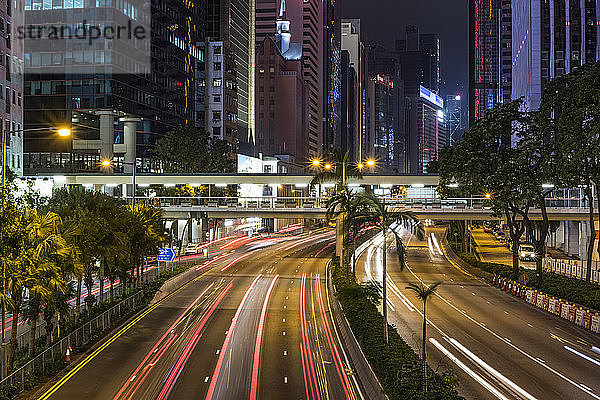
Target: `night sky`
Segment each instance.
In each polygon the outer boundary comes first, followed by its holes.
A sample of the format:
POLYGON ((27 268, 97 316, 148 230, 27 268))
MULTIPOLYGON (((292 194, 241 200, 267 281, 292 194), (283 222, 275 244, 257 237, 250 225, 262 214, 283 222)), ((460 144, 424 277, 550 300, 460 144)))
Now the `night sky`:
POLYGON ((417 25, 422 33, 436 33, 440 36, 441 56, 441 77, 442 81, 441 94, 446 95, 459 93, 467 96, 466 90, 468 83, 468 15, 467 0, 337 0, 342 8, 341 14, 343 18, 361 18, 361 29, 367 36, 366 43, 377 42, 393 49, 395 37, 404 37, 405 25, 417 25))

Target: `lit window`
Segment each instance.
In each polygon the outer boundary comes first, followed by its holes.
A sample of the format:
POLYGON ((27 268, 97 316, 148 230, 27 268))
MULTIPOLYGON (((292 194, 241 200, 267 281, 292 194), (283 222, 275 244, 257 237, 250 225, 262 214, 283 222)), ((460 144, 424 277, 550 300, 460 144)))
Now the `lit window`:
POLYGON ((216 87, 221 87, 222 85, 222 79, 220 78, 214 78, 213 81, 213 86, 216 87))

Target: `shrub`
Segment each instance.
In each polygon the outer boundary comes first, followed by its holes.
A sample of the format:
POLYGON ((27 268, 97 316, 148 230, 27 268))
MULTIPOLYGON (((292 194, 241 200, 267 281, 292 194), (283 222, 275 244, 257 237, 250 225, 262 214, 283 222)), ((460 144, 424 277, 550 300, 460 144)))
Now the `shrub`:
POLYGON ((345 274, 339 266, 334 261, 333 266, 333 280, 337 290, 337 296, 342 306, 348 322, 366 357, 390 399, 435 399, 444 400, 461 399, 457 392, 458 380, 456 375, 451 371, 447 371, 441 374, 436 373, 428 367, 428 392, 426 396, 422 391, 422 380, 421 359, 401 337, 393 326, 388 326, 389 342, 384 343, 383 330, 384 320, 377 307, 381 300, 378 291, 372 284, 360 285, 354 282, 347 283, 345 274))

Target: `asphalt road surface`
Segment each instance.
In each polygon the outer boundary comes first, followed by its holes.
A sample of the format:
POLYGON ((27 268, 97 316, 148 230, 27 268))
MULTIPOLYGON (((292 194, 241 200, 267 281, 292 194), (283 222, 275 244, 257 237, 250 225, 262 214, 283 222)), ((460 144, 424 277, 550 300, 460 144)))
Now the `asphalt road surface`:
MULTIPOLYGON (((600 399, 600 336, 592 333, 523 302, 467 274, 448 261, 441 245, 442 229, 428 227, 425 241, 419 241, 403 229, 404 244, 408 243, 408 267, 401 271, 395 251, 395 243, 389 237, 388 272, 389 302, 389 321, 397 326, 400 333, 411 346, 419 352, 421 344, 422 304, 411 291, 405 289, 409 282, 422 282, 429 284, 440 281, 444 282, 438 289, 438 296, 431 297, 427 304, 428 332, 429 339, 427 344, 428 362, 434 369, 450 367, 459 374, 461 385, 459 389, 462 395, 470 399, 537 399, 541 400, 588 399, 600 399)), ((382 282, 382 241, 380 236, 361 254, 357 269, 361 279, 382 282)))
POLYGON ((325 271, 334 239, 332 231, 320 231, 312 234, 285 239, 261 239, 249 241, 240 247, 199 265, 197 278, 142 314, 133 325, 128 324, 107 339, 96 352, 76 363, 62 379, 47 386, 36 397, 43 399, 283 399, 351 399, 360 398, 356 379, 348 373, 344 354, 330 316, 325 271))

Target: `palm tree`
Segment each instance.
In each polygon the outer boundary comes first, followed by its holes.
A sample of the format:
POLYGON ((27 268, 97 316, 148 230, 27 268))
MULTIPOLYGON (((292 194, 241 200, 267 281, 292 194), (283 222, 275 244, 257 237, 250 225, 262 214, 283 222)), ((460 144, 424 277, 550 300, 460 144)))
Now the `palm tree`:
POLYGON ((422 362, 423 384, 423 392, 426 393, 427 391, 427 375, 426 352, 426 343, 427 339, 426 328, 427 321, 426 316, 426 303, 429 297, 435 293, 437 287, 443 282, 438 282, 428 286, 423 284, 419 284, 411 283, 406 287, 406 289, 414 291, 419 299, 423 302, 423 313, 422 336, 422 362))
MULTIPOLYGON (((353 246, 353 250, 355 250, 356 238, 359 230, 368 222, 369 218, 368 209, 362 200, 361 197, 349 190, 348 186, 337 185, 336 193, 328 199, 327 208, 326 219, 330 221, 337 220, 340 216, 342 220, 342 241, 343 245, 342 254, 342 264, 346 266, 347 281, 349 281, 349 269, 347 257, 344 251, 348 244, 349 240, 352 240, 353 246)), ((352 270, 355 279, 355 270, 354 266, 355 260, 355 256, 353 252, 353 257, 352 270)))
POLYGON ((141 286, 141 269, 143 264, 143 260, 146 255, 157 254, 159 244, 167 239, 166 231, 164 221, 162 217, 162 210, 149 205, 145 202, 137 203, 133 209, 130 205, 127 207, 130 217, 129 229, 126 233, 131 264, 137 272, 137 284, 141 286))
POLYGON ((34 210, 27 209, 20 212, 17 223, 22 232, 21 238, 12 256, 6 261, 7 267, 7 284, 11 298, 13 319, 10 344, 11 350, 9 366, 13 364, 15 355, 18 323, 25 292, 29 291, 30 297, 29 308, 38 310, 34 317, 32 309, 30 316, 32 339, 30 354, 32 354, 37 320, 39 316, 39 306, 43 297, 47 296, 60 285, 64 283, 56 263, 57 258, 68 256, 69 252, 67 244, 60 233, 62 222, 59 216, 54 213, 40 214, 34 210))
POLYGON ((377 229, 383 233, 383 282, 382 286, 383 292, 384 340, 388 343, 387 304, 387 232, 390 228, 396 238, 397 248, 400 264, 400 268, 403 269, 405 265, 405 247, 398 233, 393 229, 391 229, 392 225, 396 223, 416 225, 417 229, 416 233, 418 237, 423 237, 423 229, 414 214, 405 210, 389 210, 384 201, 380 200, 373 192, 364 192, 360 194, 360 201, 369 208, 369 220, 374 224, 377 229))

